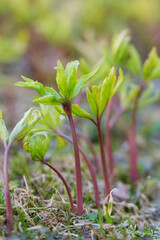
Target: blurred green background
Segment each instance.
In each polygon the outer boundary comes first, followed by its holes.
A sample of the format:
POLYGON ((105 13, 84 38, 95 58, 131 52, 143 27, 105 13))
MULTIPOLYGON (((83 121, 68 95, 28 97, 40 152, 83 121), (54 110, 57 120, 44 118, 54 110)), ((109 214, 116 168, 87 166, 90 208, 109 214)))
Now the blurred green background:
POLYGON ((63 0, 1 0, 0 3, 0 91, 0 107, 4 112, 6 111, 10 114, 10 118, 13 122, 18 113, 22 113, 32 105, 31 101, 28 96, 30 91, 19 89, 12 84, 19 79, 21 74, 44 83, 51 84, 55 81, 55 72, 54 68, 58 59, 65 63, 70 60, 85 58, 90 60, 94 64, 102 57, 102 45, 109 43, 112 36, 126 28, 130 29, 133 44, 137 47, 143 60, 145 59, 152 46, 155 45, 160 53, 160 13, 159 15, 160 4, 160 0, 129 0, 131 1, 123 0, 119 1, 113 0, 71 0, 67 1, 63 0))

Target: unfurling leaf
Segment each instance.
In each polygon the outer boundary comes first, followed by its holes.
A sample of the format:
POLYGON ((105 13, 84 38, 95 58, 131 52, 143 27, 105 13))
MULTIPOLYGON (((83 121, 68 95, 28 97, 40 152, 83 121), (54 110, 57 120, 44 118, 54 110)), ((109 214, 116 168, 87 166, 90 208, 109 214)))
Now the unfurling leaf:
POLYGON ((77 71, 79 63, 79 61, 75 60, 77 61, 72 61, 67 64, 65 70, 64 68, 60 61, 57 62, 57 68, 56 66, 57 71, 57 75, 56 79, 58 87, 59 90, 61 95, 65 98, 70 98, 70 97, 74 90, 74 88, 77 82, 77 71))
POLYGON ((27 111, 24 115, 24 116, 17 124, 12 131, 9 137, 9 143, 13 142, 15 140, 19 140, 23 138, 34 126, 38 121, 40 119, 41 115, 40 111, 32 108, 31 109, 27 111))
POLYGON ((39 161, 43 159, 49 147, 50 139, 47 133, 40 134, 36 133, 37 134, 33 134, 24 144, 24 150, 30 154, 32 159, 35 161, 39 161))
POLYGON ((105 199, 103 203, 103 208, 104 216, 105 216, 107 221, 111 221, 110 216, 112 212, 113 204, 113 200, 112 193, 115 191, 117 191, 116 187, 115 189, 113 189, 110 193, 105 199))

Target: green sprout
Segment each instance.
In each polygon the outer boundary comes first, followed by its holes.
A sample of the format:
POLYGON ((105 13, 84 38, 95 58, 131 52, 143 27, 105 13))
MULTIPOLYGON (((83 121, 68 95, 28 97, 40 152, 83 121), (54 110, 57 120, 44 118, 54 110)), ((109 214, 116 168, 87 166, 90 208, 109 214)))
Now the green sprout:
POLYGON ((65 70, 60 61, 58 61, 56 69, 57 73, 56 80, 59 91, 59 93, 55 90, 53 88, 45 87, 44 88, 42 84, 27 78, 23 77, 24 82, 19 82, 15 84, 18 86, 28 88, 32 88, 36 90, 42 97, 35 97, 34 103, 35 102, 47 105, 61 105, 64 111, 68 118, 70 124, 73 142, 75 159, 76 180, 77 192, 77 213, 80 217, 83 213, 83 206, 82 189, 81 172, 80 159, 78 145, 77 137, 75 127, 72 116, 72 101, 80 92, 82 88, 84 88, 89 79, 95 75, 98 70, 98 68, 92 72, 82 76, 80 79, 77 79, 77 73, 79 62, 77 61, 73 61, 67 64, 65 70))
POLYGON ((40 118, 41 114, 40 111, 32 108, 25 113, 23 118, 19 121, 10 134, 9 134, 4 121, 2 117, 2 113, 0 110, 0 136, 3 142, 5 150, 4 155, 3 173, 4 177, 4 189, 6 201, 7 225, 7 229, 9 234, 13 229, 13 216, 11 204, 10 194, 9 185, 8 168, 8 164, 9 152, 12 145, 14 141, 17 141, 23 139, 28 132, 33 128, 40 118))

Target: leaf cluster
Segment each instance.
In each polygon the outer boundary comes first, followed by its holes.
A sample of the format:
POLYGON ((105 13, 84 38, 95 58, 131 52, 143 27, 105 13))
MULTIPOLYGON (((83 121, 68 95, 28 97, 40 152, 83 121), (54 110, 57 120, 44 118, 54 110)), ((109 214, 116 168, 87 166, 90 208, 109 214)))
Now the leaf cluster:
POLYGON ((41 96, 42 97, 35 97, 34 103, 35 102, 48 105, 62 105, 66 103, 64 102, 70 101, 78 95, 82 88, 84 88, 86 84, 91 77, 95 75, 98 70, 98 68, 93 71, 89 73, 84 75, 78 79, 77 78, 77 72, 79 64, 79 61, 72 61, 68 63, 65 69, 64 68, 60 61, 57 62, 57 68, 56 66, 57 73, 56 80, 59 91, 59 93, 55 90, 54 89, 49 87, 45 87, 40 83, 24 77, 22 76, 24 82, 17 82, 15 85, 22 87, 35 89, 41 96))
POLYGON ((25 136, 35 125, 39 120, 41 116, 41 114, 39 110, 32 108, 25 113, 23 118, 18 122, 10 134, 9 134, 4 121, 2 118, 2 113, 0 110, 0 136, 5 146, 9 144, 10 144, 16 140, 20 140, 25 137, 25 136))
POLYGON ((78 105, 73 105, 72 107, 72 111, 76 116, 88 118, 93 121, 94 121, 93 115, 94 116, 98 122, 101 118, 106 107, 108 103, 113 97, 121 85, 123 81, 123 73, 121 69, 119 71, 119 75, 117 79, 115 70, 114 66, 110 71, 109 75, 105 78, 101 84, 97 86, 96 85, 92 86, 92 88, 91 92, 89 88, 87 88, 86 92, 89 105, 92 112, 93 116, 79 107, 78 105))

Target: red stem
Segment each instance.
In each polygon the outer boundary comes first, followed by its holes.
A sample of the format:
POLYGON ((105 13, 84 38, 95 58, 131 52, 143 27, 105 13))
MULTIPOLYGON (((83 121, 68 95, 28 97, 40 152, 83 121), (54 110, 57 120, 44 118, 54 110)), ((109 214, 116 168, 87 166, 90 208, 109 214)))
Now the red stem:
POLYGON ((46 165, 50 168, 55 172, 56 172, 56 173, 61 179, 63 183, 64 184, 68 194, 69 199, 72 212, 73 213, 75 214, 75 210, 73 201, 70 190, 65 180, 59 171, 52 166, 48 163, 43 160, 41 160, 42 163, 46 165))
POLYGON ((105 187, 107 195, 110 193, 110 185, 108 175, 106 160, 104 148, 103 143, 102 135, 100 127, 100 121, 98 121, 98 123, 96 125, 98 133, 98 137, 100 148, 101 157, 102 167, 104 179, 105 185, 105 187))
POLYGON ((83 205, 82 188, 81 170, 80 159, 79 153, 78 142, 75 127, 74 122, 72 116, 72 111, 70 102, 66 102, 64 106, 63 104, 63 108, 66 113, 68 117, 71 129, 72 136, 73 142, 74 151, 75 159, 75 164, 76 178, 77 196, 77 212, 78 216, 81 216, 83 213, 83 205))
MULTIPOLYGON (((90 172, 94 188, 95 198, 96 206, 98 207, 100 203, 100 200, 98 188, 96 177, 96 175, 93 167, 88 157, 84 151, 80 146, 78 146, 79 150, 81 153, 87 165, 90 172)), ((73 144, 73 142, 71 138, 58 131, 54 130, 53 130, 57 135, 64 138, 69 142, 73 144)))
POLYGON ((112 102, 111 100, 108 104, 108 107, 106 113, 106 148, 108 159, 110 174, 111 178, 113 178, 114 174, 114 160, 112 147, 111 132, 110 123, 109 121, 111 116, 112 106, 112 102))
POLYGON ((9 186, 8 168, 8 158, 9 152, 11 145, 11 144, 5 146, 4 161, 3 167, 4 183, 4 191, 6 202, 6 206, 7 222, 7 228, 9 234, 13 229, 13 216, 11 202, 9 186))
POLYGON ((131 114, 131 127, 129 131, 128 137, 130 148, 130 153, 131 171, 131 178, 134 184, 136 183, 138 179, 138 175, 137 162, 138 154, 136 142, 136 115, 138 106, 138 102, 141 95, 145 87, 145 83, 142 83, 140 87, 139 92, 134 102, 134 103, 131 114))

